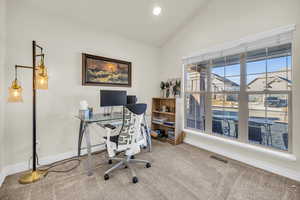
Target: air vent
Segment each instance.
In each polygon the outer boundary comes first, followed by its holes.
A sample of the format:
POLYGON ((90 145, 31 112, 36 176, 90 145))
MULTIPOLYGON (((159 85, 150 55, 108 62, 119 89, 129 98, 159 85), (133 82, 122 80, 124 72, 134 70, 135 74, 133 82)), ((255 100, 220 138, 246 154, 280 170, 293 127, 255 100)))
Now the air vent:
POLYGON ((213 159, 214 159, 227 164, 229 162, 227 160, 217 156, 216 155, 212 155, 212 156, 209 157, 213 159))

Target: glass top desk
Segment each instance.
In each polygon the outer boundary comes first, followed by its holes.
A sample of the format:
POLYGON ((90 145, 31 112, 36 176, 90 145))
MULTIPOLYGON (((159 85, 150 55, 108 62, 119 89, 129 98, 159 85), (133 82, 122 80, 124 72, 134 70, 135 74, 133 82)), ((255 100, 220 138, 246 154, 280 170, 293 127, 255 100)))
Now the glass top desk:
MULTIPOLYGON (((117 122, 118 124, 122 124, 123 117, 123 113, 111 113, 110 115, 106 115, 102 113, 97 113, 92 115, 92 117, 88 118, 82 118, 78 116, 74 116, 80 120, 80 124, 78 142, 78 159, 81 155, 82 145, 83 136, 85 137, 87 148, 87 153, 88 157, 87 160, 87 164, 88 176, 92 175, 91 156, 92 147, 103 145, 104 145, 104 143, 98 144, 92 146, 90 140, 89 125, 93 123, 96 123, 101 126, 101 124, 112 124, 117 122)), ((147 122, 145 117, 144 115, 144 120, 143 124, 142 124, 146 131, 148 146, 149 151, 151 151, 151 139, 150 132, 147 126, 147 122)))

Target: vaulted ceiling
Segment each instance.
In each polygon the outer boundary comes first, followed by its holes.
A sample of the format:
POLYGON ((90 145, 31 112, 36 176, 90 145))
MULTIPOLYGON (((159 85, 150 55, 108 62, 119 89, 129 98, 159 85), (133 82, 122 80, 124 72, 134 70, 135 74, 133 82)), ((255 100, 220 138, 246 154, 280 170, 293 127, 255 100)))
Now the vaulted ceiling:
POLYGON ((124 37, 157 46, 161 46, 173 35, 190 19, 196 14, 199 9, 207 0, 46 0, 25 0, 27 4, 34 6, 38 9, 42 9, 59 16, 71 18, 74 20, 79 20, 102 29, 102 30, 112 32, 123 36, 124 37), (155 5, 161 6, 162 11, 160 16, 155 16, 152 14, 152 10, 155 5))

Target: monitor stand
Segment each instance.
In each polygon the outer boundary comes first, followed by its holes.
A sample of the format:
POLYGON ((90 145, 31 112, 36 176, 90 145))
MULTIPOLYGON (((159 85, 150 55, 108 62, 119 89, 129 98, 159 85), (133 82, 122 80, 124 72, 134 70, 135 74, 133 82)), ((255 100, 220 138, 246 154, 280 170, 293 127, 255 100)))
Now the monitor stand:
POLYGON ((109 106, 111 107, 104 107, 104 116, 108 116, 112 115, 113 111, 113 106, 109 106))

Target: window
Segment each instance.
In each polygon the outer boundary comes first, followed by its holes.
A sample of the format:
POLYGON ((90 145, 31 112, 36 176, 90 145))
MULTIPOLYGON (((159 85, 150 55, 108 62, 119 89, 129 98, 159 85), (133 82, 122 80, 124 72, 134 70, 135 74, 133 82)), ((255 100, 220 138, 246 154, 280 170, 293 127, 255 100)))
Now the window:
POLYGON ((186 110, 185 114, 186 122, 186 127, 203 131, 205 130, 205 112, 207 85, 207 78, 208 62, 203 62, 193 65, 187 66, 186 71, 185 77, 186 82, 185 99, 186 110))
POLYGON ((228 138, 236 139, 240 141, 258 145, 265 146, 284 151, 289 150, 289 140, 291 137, 291 118, 290 118, 292 87, 292 45, 290 41, 286 43, 275 44, 262 48, 253 48, 233 54, 214 56, 210 58, 184 65, 184 71, 185 87, 184 91, 185 99, 185 128, 199 131, 210 134, 219 135, 228 138))
POLYGON ((248 103, 249 114, 248 117, 248 136, 249 142, 261 144, 283 150, 288 150, 288 138, 289 132, 288 128, 289 120, 288 113, 291 85, 291 44, 285 44, 283 45, 246 52, 247 83, 248 103))
POLYGON ((219 134, 230 137, 237 137, 238 121, 238 102, 240 87, 240 54, 213 59, 211 62, 211 81, 212 117, 212 133, 219 134))

